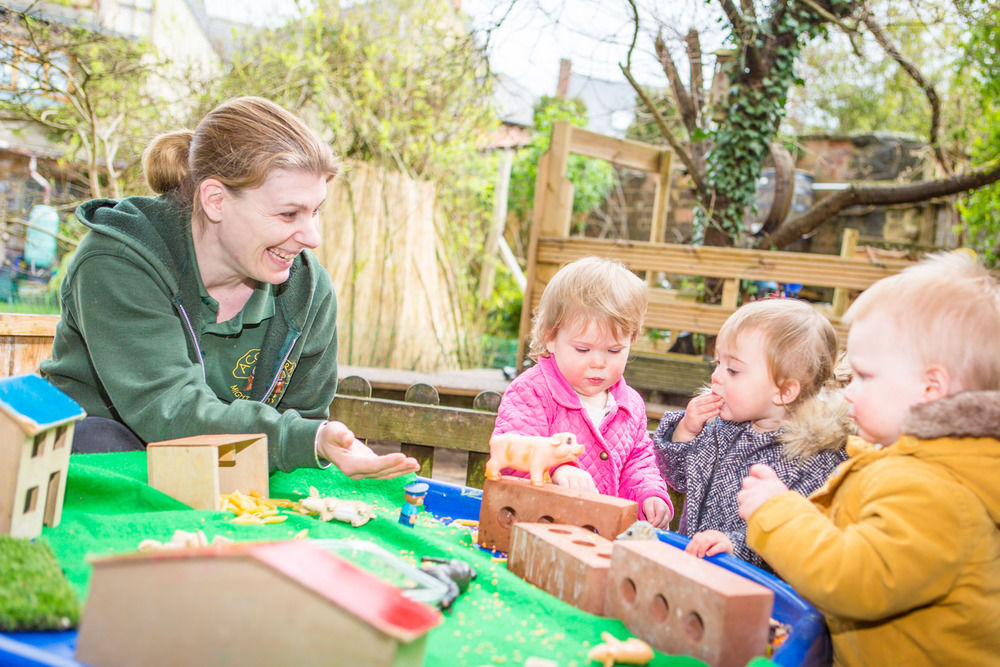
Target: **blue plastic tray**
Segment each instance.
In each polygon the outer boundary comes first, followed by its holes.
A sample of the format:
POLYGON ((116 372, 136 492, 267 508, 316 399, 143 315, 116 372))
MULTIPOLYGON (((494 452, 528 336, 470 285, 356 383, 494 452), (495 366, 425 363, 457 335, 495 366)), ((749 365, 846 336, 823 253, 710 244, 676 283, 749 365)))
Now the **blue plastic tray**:
MULTIPOLYGON (((788 637, 771 658, 774 663, 783 667, 804 666, 825 666, 831 664, 832 652, 829 637, 821 614, 811 605, 796 594, 793 589, 779 579, 729 554, 721 554, 707 559, 715 564, 767 587, 775 593, 773 619, 790 626, 788 637)), ((60 632, 35 632, 0 634, 0 665, 14 667, 30 666, 79 667, 84 664, 74 660, 77 632, 73 630, 60 632)), ((424 501, 426 509, 439 519, 458 519, 475 520, 479 519, 482 491, 428 479, 424 479, 430 486, 424 501)), ((688 538, 669 531, 658 531, 660 540, 680 548, 686 546, 688 538)))
MULTIPOLYGON (((781 667, 806 666, 826 666, 832 663, 832 648, 823 617, 818 610, 795 593, 793 589, 780 579, 740 559, 728 554, 721 554, 706 558, 711 562, 762 585, 773 591, 775 596, 772 618, 790 626, 788 637, 770 659, 781 667)), ((426 479, 431 485, 424 504, 437 518, 478 519, 483 491, 426 479)), ((673 532, 660 530, 658 534, 661 541, 682 549, 688 544, 689 538, 673 532)))

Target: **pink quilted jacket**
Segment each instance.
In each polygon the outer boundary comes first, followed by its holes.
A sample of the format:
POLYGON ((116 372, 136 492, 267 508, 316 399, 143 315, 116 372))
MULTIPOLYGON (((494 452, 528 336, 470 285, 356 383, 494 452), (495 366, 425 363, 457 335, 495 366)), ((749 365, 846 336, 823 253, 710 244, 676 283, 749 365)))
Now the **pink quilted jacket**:
POLYGON ((573 432, 586 451, 579 457, 579 465, 593 476, 599 493, 637 501, 640 506, 640 518, 644 518, 641 509, 642 502, 650 496, 661 497, 673 511, 665 483, 658 470, 648 430, 644 402, 641 396, 621 379, 609 390, 616 404, 602 422, 600 430, 595 429, 577 395, 561 374, 553 358, 540 358, 537 364, 520 375, 509 385, 502 398, 493 434, 512 432, 521 434, 546 436, 559 432, 573 432))

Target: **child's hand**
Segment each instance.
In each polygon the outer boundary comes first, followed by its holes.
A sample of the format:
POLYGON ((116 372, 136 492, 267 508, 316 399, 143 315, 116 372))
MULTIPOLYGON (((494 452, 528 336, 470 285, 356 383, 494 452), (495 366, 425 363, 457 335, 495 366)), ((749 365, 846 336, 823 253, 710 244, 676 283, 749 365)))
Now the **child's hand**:
POLYGON ((691 399, 686 407, 684 416, 675 428, 672 438, 673 442, 686 442, 691 440, 700 433, 708 420, 720 414, 724 403, 721 397, 713 393, 698 395, 691 399))
POLYGON ((733 553, 733 545, 728 536, 721 532, 716 530, 707 530, 695 534, 691 539, 685 549, 686 552, 702 558, 715 555, 721 553, 733 553))
POLYGON ((551 474, 552 482, 558 485, 573 489, 584 491, 597 492, 596 485, 591 475, 586 471, 581 468, 571 465, 562 465, 551 474))
POLYGON ((746 520, 767 500, 788 490, 787 486, 780 480, 773 469, 763 464, 756 464, 750 467, 748 476, 743 479, 742 490, 737 493, 738 511, 740 517, 746 520))
POLYGON ((657 528, 666 529, 669 527, 669 523, 672 517, 672 513, 666 501, 659 497, 652 496, 643 500, 642 505, 643 514, 646 520, 657 528))

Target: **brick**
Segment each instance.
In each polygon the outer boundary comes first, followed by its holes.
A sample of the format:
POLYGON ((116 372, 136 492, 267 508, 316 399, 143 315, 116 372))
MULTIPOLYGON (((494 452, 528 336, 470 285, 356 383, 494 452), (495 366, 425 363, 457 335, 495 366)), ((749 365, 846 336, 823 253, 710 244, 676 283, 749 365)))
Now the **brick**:
POLYGON ((581 527, 560 524, 530 523, 520 522, 512 526, 510 551, 507 562, 508 570, 556 597, 582 610, 603 616, 605 592, 612 551, 612 542, 581 527))
POLYGON ((623 621, 630 631, 661 652, 694 656, 715 667, 744 667, 753 657, 764 655, 767 643, 769 620, 773 605, 773 592, 763 586, 665 543, 652 541, 614 541, 605 600, 605 614, 623 621))
POLYGON ((638 506, 636 502, 610 496, 570 489, 552 484, 532 486, 527 479, 503 475, 499 480, 486 480, 484 485, 478 533, 479 545, 505 553, 509 551, 511 526, 516 522, 553 523, 581 526, 611 540, 633 524, 638 519, 638 506))

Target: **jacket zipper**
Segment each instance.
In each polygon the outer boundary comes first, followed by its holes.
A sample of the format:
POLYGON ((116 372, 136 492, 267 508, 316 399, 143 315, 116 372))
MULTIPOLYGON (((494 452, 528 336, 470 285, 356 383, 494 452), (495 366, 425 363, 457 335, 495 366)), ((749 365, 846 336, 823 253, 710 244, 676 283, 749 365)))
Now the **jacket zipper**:
POLYGON ((299 337, 297 334, 292 340, 278 367, 278 371, 275 375, 267 391, 260 400, 262 404, 270 397, 279 381, 285 364, 299 337))
POLYGON ((202 352, 196 334, 189 318, 182 304, 178 302, 174 302, 181 315, 188 329, 188 331, 191 336, 202 372, 203 381, 207 382, 207 376, 202 352))

